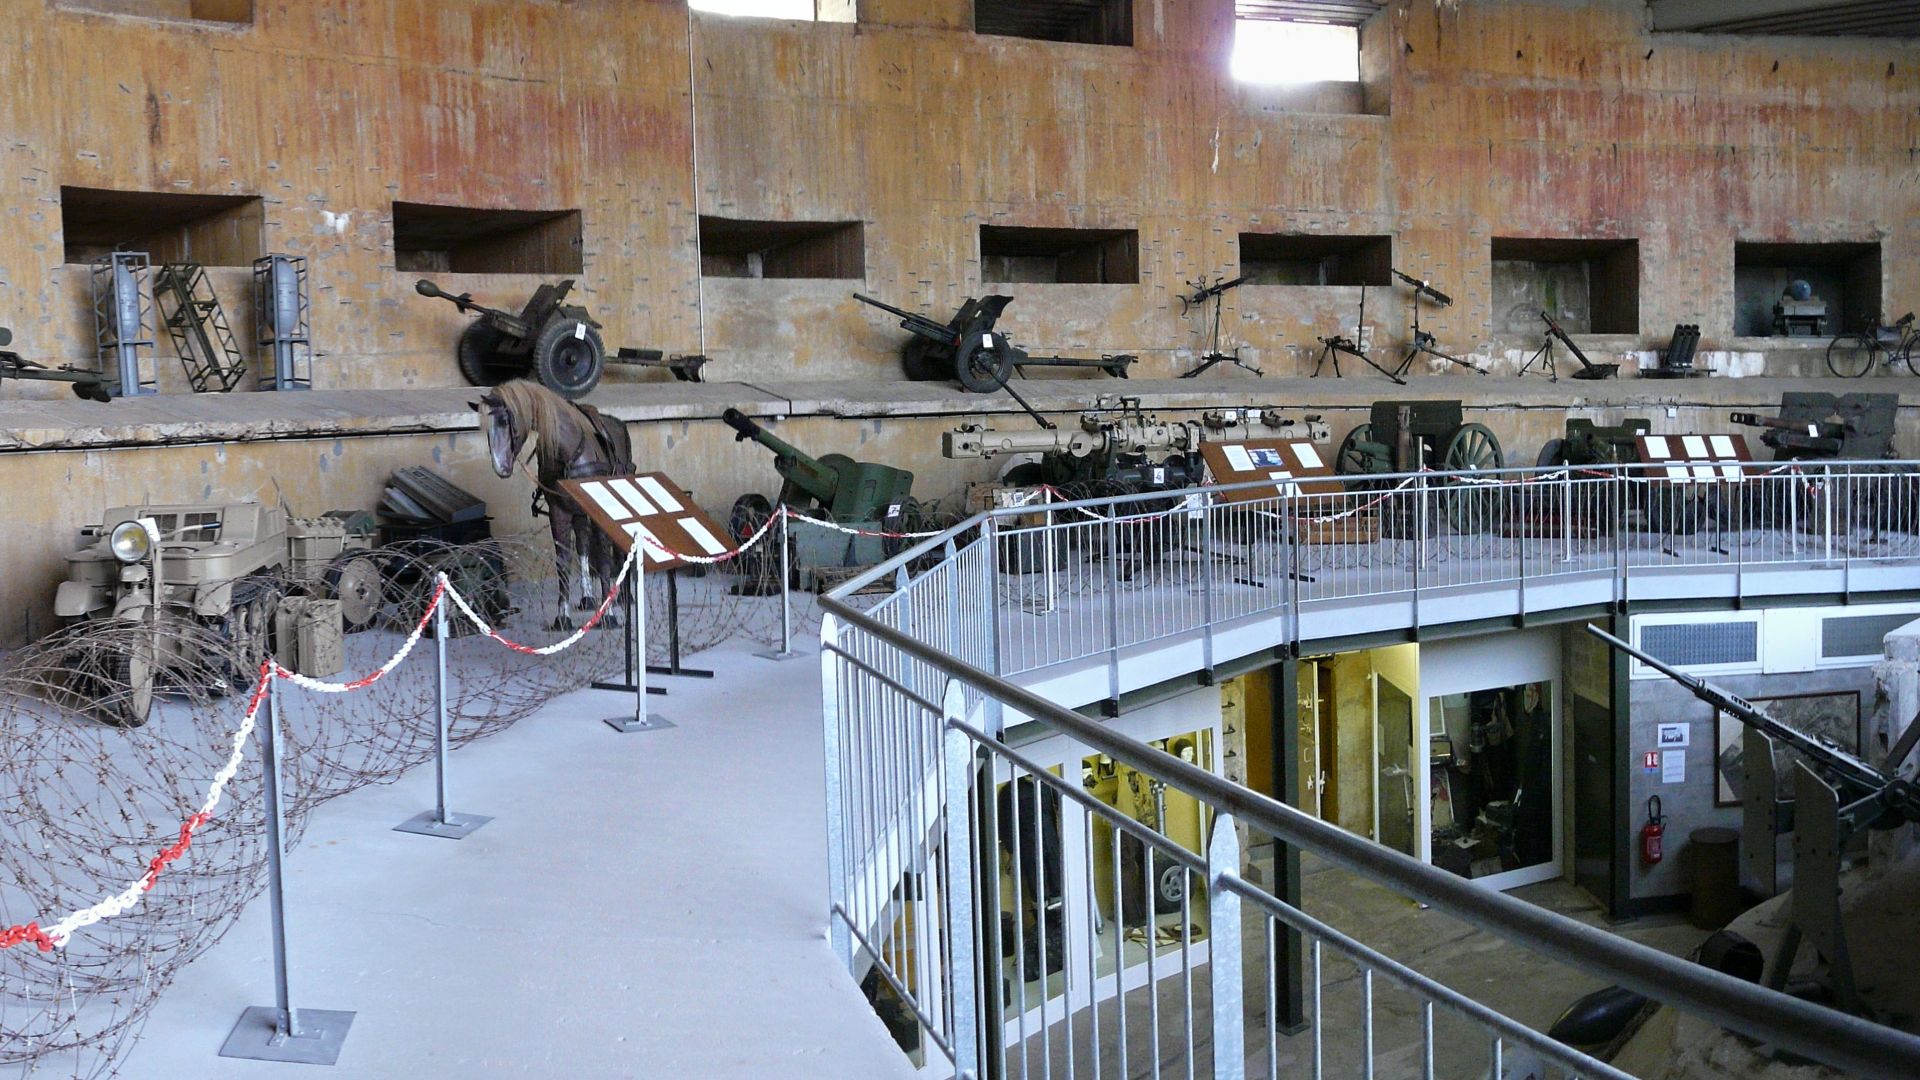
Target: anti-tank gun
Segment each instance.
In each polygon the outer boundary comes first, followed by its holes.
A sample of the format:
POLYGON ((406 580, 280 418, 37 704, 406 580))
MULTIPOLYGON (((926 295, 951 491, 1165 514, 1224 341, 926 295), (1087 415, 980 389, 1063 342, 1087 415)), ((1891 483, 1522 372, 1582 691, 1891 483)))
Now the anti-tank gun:
POLYGON ((1731 423, 1762 429, 1761 442, 1775 450, 1775 460, 1835 459, 1872 460, 1894 457, 1893 436, 1899 399, 1897 394, 1857 393, 1838 395, 1820 392, 1791 391, 1784 394, 1778 416, 1770 417, 1748 412, 1731 413, 1731 423))
MULTIPOLYGON (((898 540, 878 534, 918 532, 924 518, 910 492, 914 474, 890 466, 858 461, 837 452, 814 458, 776 436, 737 409, 727 409, 722 420, 736 431, 736 441, 753 440, 773 452, 775 470, 783 480, 776 503, 804 516, 822 519, 856 532, 811 527, 792 530, 796 560, 804 572, 817 567, 851 567, 877 563, 900 548, 898 540)), ((747 494, 735 501, 729 524, 737 541, 744 542, 771 516, 774 504, 758 494, 747 494)))
POLYGON ((1809 940, 1827 961, 1831 990, 1842 1007, 1862 1016, 1867 1012, 1855 988, 1840 911, 1841 856, 1850 839, 1865 831, 1891 829, 1920 822, 1920 787, 1911 776, 1900 775, 1900 768, 1920 740, 1920 715, 1911 720, 1889 751, 1884 766, 1875 766, 1823 739, 1777 721, 1741 697, 1674 668, 1643 651, 1591 625, 1591 634, 1679 684, 1700 700, 1729 715, 1771 744, 1793 751, 1799 759, 1794 768, 1794 885, 1787 931, 1767 967, 1764 983, 1774 989, 1784 989, 1802 938, 1809 940))
POLYGON ((955 315, 943 324, 931 318, 893 306, 856 292, 854 299, 899 318, 901 327, 912 335, 903 346, 902 359, 905 374, 911 381, 957 380, 968 391, 985 394, 1003 388, 1016 369, 1037 366, 1095 369, 1115 378, 1126 378, 1135 356, 1128 354, 1104 355, 1096 359, 1053 356, 1034 357, 996 329, 997 322, 1014 297, 995 293, 982 299, 967 298, 955 315))
POLYGON ((104 402, 112 400, 99 372, 82 370, 69 365, 56 368, 50 368, 26 359, 18 353, 2 348, 11 343, 12 334, 9 328, 0 325, 0 381, 9 378, 70 383, 75 395, 83 399, 104 402))

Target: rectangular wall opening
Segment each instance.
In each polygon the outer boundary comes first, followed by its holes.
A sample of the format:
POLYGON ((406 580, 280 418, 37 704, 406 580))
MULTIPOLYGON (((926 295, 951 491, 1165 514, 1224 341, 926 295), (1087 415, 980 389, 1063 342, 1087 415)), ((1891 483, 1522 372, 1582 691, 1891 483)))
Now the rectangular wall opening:
POLYGON ((254 0, 57 0, 57 7, 71 10, 97 13, 132 15, 153 18, 247 24, 253 21, 254 0))
POLYGON ((61 222, 67 263, 85 263, 116 250, 147 251, 152 262, 196 262, 211 266, 249 266, 262 255, 263 202, 259 196, 190 194, 177 192, 122 191, 62 186, 61 191, 61 222))
POLYGON ((857 0, 688 0, 688 7, 695 12, 732 16, 780 19, 799 21, 856 22, 857 0))
POLYGON ((1541 311, 1548 311, 1568 333, 1638 334, 1640 260, 1637 239, 1613 240, 1558 238, 1494 237, 1491 246, 1494 331, 1528 338, 1545 332, 1541 311))
POLYGON ((1133 43, 1133 0, 974 0, 975 30, 980 34, 1018 37, 1042 40, 1131 47, 1133 43))
POLYGON ((1131 284, 1139 282, 1138 230, 1051 228, 982 225, 979 234, 982 280, 986 282, 1013 283, 1131 284))
POLYGON ((1391 238, 1385 235, 1320 235, 1264 233, 1240 233, 1240 274, 1248 278, 1248 284, 1324 286, 1329 285, 1353 286, 1364 285, 1386 286, 1391 284, 1391 238))
POLYGON ((578 274, 583 270, 581 213, 577 210, 508 210, 400 202, 393 202, 395 269, 406 272, 447 273, 515 273, 545 275, 578 274))
POLYGON ((1881 255, 1879 242, 1793 243, 1739 242, 1735 244, 1734 289, 1734 334, 1741 336, 1799 336, 1830 337, 1844 330, 1859 329, 1879 320, 1882 314, 1881 255), (1807 299, 1794 295, 1796 282, 1805 282, 1807 299))
POLYGON ((702 276, 715 277, 787 279, 805 278, 864 279, 864 223, 857 221, 827 222, 759 221, 703 216, 699 220, 702 276))

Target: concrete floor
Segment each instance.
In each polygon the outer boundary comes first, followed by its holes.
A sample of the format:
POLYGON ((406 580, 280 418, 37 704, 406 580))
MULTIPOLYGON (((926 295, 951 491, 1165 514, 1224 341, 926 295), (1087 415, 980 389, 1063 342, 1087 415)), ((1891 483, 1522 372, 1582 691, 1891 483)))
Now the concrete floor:
POLYGON ((495 821, 460 842, 395 833, 392 826, 433 804, 433 771, 421 768, 393 786, 364 788, 318 809, 288 865, 294 1004, 358 1012, 338 1066, 329 1070, 219 1058, 216 1054, 242 1008, 273 1001, 266 905, 257 900, 220 944, 188 968, 158 1004, 120 1075, 135 1080, 309 1076, 467 1080, 495 1077, 887 1077, 913 1073, 827 944, 818 704, 818 662, 802 659, 779 665, 750 656, 751 643, 732 643, 700 656, 720 673, 714 681, 678 680, 652 707, 679 726, 659 732, 618 735, 599 720, 631 709, 631 696, 589 691, 566 695, 511 730, 453 753, 453 810, 492 815, 495 821))

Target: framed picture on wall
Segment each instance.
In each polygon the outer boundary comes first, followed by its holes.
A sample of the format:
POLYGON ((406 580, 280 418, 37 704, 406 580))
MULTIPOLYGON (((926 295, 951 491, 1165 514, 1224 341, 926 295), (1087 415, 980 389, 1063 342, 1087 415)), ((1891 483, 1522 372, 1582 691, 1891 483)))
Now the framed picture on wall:
MULTIPOLYGON (((1751 702, 1775 720, 1799 731, 1826 739, 1850 753, 1858 754, 1861 741, 1861 711, 1859 690, 1850 690, 1750 698, 1751 702)), ((1737 806, 1742 804, 1742 735, 1745 725, 1723 712, 1716 715, 1716 783, 1715 806, 1720 807, 1737 806)))

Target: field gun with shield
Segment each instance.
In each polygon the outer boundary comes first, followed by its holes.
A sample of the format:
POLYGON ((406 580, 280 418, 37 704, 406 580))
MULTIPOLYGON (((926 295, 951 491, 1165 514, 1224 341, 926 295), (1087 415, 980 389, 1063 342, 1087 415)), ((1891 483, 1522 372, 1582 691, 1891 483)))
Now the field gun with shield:
POLYGON ((1886 830, 1920 822, 1920 783, 1899 771, 1920 739, 1920 715, 1910 721, 1888 752, 1884 766, 1877 767, 1827 741, 1777 721, 1743 698, 1678 670, 1643 651, 1591 625, 1588 632, 1672 680, 1704 702, 1729 715, 1772 745, 1794 752, 1799 757, 1793 768, 1794 881, 1787 930, 1766 969, 1765 985, 1784 990, 1800 944, 1808 940, 1826 960, 1831 992, 1841 1006, 1858 1015, 1868 1015, 1855 985, 1840 909, 1842 857, 1852 838, 1869 830, 1886 830))
POLYGON ((99 372, 83 370, 67 365, 57 368, 50 368, 26 359, 16 352, 4 349, 13 340, 10 328, 0 326, 0 380, 11 378, 39 381, 65 382, 71 385, 75 395, 83 399, 101 402, 111 401, 111 397, 99 372))
POLYGON ((456 359, 462 375, 473 386, 492 386, 515 378, 530 377, 569 399, 578 399, 596 388, 608 363, 667 368, 681 381, 700 381, 700 369, 708 360, 703 356, 665 356, 661 350, 622 348, 609 359, 600 333, 602 326, 581 306, 564 302, 575 284, 573 279, 538 286, 518 315, 478 303, 468 293, 450 294, 430 280, 417 280, 414 290, 423 296, 448 300, 462 313, 476 313, 479 317, 462 331, 456 347, 456 359))
POLYGON ((1035 366, 1095 369, 1115 378, 1126 378, 1134 354, 1104 355, 1096 359, 1053 356, 1034 357, 996 330, 997 321, 1014 298, 996 293, 979 300, 969 296, 946 324, 855 292, 856 300, 900 318, 900 326, 911 334, 901 353, 906 378, 916 381, 958 380, 968 392, 987 393, 1003 388, 1015 371, 1035 366))
MULTIPOLYGON (((801 515, 821 519, 854 531, 807 527, 791 530, 798 567, 811 579, 812 568, 868 566, 894 554, 904 545, 896 538, 878 534, 921 531, 925 518, 910 491, 914 475, 909 471, 831 453, 815 458, 770 433, 762 426, 736 409, 727 409, 722 420, 736 431, 736 441, 753 440, 773 452, 775 469, 782 480, 776 503, 801 515)), ((732 508, 729 525, 737 541, 745 541, 769 519, 775 504, 758 494, 741 495, 732 508)))
POLYGON ((1728 417, 1732 423, 1761 429, 1761 442, 1775 450, 1775 460, 1875 460, 1895 457, 1893 438, 1900 396, 1889 393, 1865 393, 1833 394, 1821 392, 1790 391, 1783 394, 1779 415, 1770 417, 1748 412, 1735 412, 1728 417))

